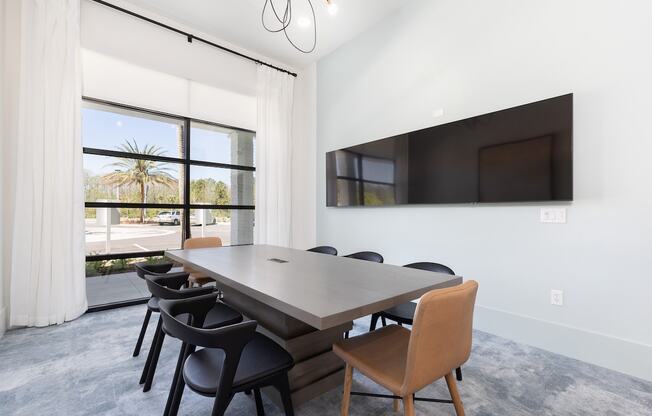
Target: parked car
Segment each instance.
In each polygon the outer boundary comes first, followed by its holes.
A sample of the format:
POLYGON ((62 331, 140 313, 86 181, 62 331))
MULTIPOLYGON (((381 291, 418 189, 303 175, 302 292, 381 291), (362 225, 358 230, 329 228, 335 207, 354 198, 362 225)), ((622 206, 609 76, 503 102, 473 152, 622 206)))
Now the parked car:
POLYGON ((179 225, 182 219, 181 211, 177 210, 175 211, 163 211, 159 212, 155 219, 161 226, 166 224, 179 225))
MULTIPOLYGON (((155 217, 155 221, 159 223, 159 225, 180 225, 182 219, 181 210, 176 210, 174 211, 162 211, 155 217)), ((205 224, 215 224, 217 220, 213 216, 210 210, 196 209, 190 216, 190 225, 202 225, 201 216, 204 215, 205 217, 205 224), (198 219, 196 214, 199 214, 199 219, 198 219)))

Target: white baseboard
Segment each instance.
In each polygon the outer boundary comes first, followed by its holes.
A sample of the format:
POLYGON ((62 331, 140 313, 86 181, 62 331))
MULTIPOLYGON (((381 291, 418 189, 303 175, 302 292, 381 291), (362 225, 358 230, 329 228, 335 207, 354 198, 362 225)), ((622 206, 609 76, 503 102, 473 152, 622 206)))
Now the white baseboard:
POLYGON ((6 307, 2 307, 1 309, 0 307, 0 337, 1 339, 6 330, 6 315, 5 310, 6 312, 6 307))
POLYGON ((566 356, 647 380, 652 381, 652 346, 634 341, 582 329, 488 307, 477 305, 474 321, 474 327, 479 330, 566 356))

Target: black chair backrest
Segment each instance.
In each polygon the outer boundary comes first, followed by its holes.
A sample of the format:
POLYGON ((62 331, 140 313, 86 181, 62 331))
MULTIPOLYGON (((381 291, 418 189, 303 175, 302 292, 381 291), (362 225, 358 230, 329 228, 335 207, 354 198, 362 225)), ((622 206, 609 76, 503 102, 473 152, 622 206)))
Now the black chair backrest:
POLYGON ((363 251, 361 252, 353 253, 346 256, 345 257, 374 262, 381 263, 385 262, 384 261, 383 256, 378 253, 369 251, 363 251))
POLYGON ((417 269, 428 271, 448 274, 455 275, 455 273, 452 269, 447 266, 438 263, 428 262, 417 262, 413 263, 402 266, 405 267, 417 269))
POLYGON ((319 246, 307 250, 307 251, 312 252, 336 256, 338 253, 337 249, 333 247, 329 246, 319 246))
POLYGON ((216 288, 212 287, 204 287, 190 288, 182 290, 181 289, 188 281, 189 273, 179 272, 181 273, 175 273, 163 275, 146 275, 145 279, 148 289, 152 295, 161 299, 184 299, 214 293, 216 288))
POLYGON ((217 300, 217 294, 208 294, 187 299, 167 300, 160 300, 159 305, 165 330, 171 336, 194 347, 200 347, 222 349, 225 353, 223 367, 218 384, 219 388, 218 394, 230 391, 243 349, 248 342, 252 340, 257 326, 257 321, 248 321, 215 329, 205 329, 201 328, 208 313, 217 300), (176 317, 186 314, 190 316, 191 326, 176 317))
POLYGON ((257 325, 257 321, 248 321, 215 329, 201 329, 208 313, 217 301, 218 294, 214 293, 185 299, 174 299, 160 300, 159 305, 165 327, 170 335, 194 346, 223 349, 231 349, 234 345, 239 344, 243 346, 252 339, 257 325), (193 326, 189 325, 178 317, 186 314, 192 316, 193 326))
POLYGON ((144 262, 134 263, 135 270, 137 274, 140 278, 145 279, 145 275, 157 275, 164 274, 169 272, 173 266, 173 263, 168 263, 152 264, 144 262))

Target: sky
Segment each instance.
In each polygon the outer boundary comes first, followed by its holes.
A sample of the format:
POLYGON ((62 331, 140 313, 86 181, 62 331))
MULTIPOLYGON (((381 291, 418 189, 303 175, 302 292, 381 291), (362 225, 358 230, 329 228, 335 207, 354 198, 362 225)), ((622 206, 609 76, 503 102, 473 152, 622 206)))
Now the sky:
MULTIPOLYGON (((141 118, 119 113, 84 107, 82 111, 82 134, 83 146, 111 150, 115 150, 127 140, 131 141, 135 140, 141 150, 146 145, 155 145, 160 148, 162 156, 175 157, 180 157, 177 141, 178 129, 182 126, 174 120, 141 118)), ((191 127, 191 159, 223 163, 231 163, 231 140, 228 134, 196 127, 191 127)), ((84 169, 95 175, 109 173, 117 168, 108 165, 116 161, 116 158, 85 154, 84 159, 84 169)), ((195 166, 191 168, 191 179, 210 178, 230 184, 231 171, 227 169, 212 168, 195 166)), ((178 178, 178 170, 182 165, 168 164, 169 173, 173 176, 178 178)))

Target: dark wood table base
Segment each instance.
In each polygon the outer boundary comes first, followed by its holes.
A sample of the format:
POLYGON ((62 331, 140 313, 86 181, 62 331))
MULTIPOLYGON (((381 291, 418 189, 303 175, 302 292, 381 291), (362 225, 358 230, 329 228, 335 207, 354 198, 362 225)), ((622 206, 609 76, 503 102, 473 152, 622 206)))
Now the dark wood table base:
MULTIPOLYGON (((293 402, 297 406, 328 391, 342 384, 344 377, 344 362, 331 351, 333 343, 342 340, 345 332, 353 328, 352 322, 324 330, 319 330, 254 299, 232 288, 218 283, 224 294, 224 302, 233 307, 248 318, 256 320, 259 324, 258 331, 271 338, 289 352, 295 360, 295 366, 289 373, 289 379, 293 402)), ((262 390, 272 401, 282 408, 280 397, 274 388, 267 388, 262 390)))

